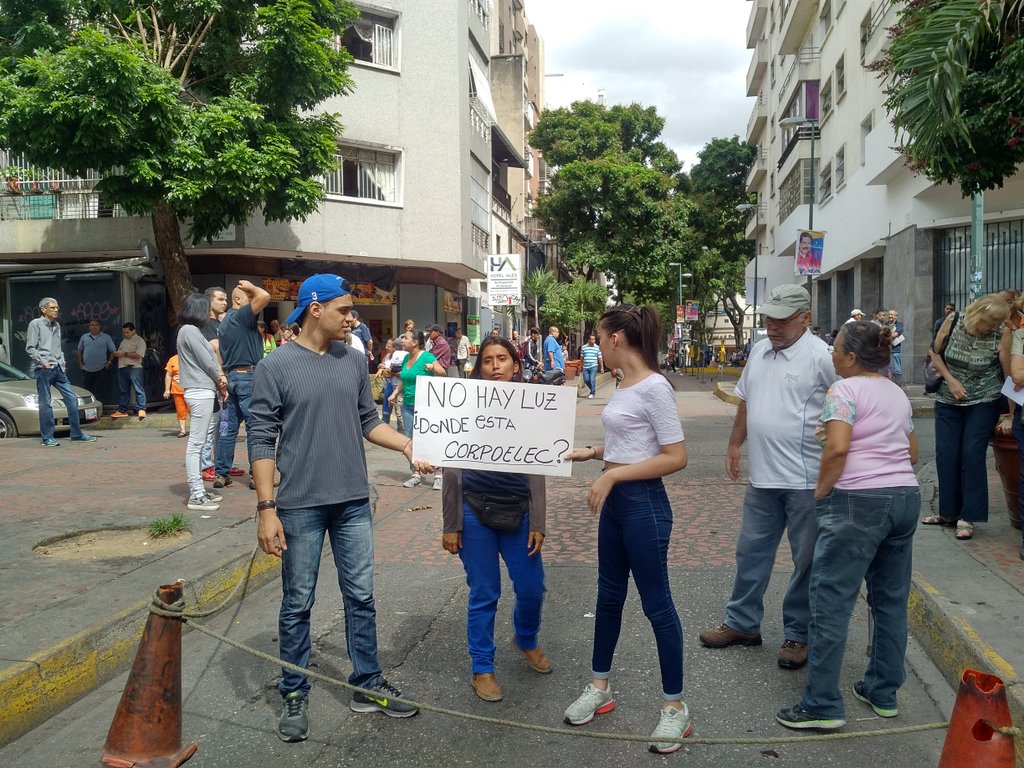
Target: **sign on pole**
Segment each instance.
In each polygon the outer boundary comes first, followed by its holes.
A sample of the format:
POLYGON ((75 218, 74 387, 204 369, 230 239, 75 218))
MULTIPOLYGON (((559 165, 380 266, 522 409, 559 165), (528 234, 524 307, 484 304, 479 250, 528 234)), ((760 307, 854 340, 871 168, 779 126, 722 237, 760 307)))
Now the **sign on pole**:
POLYGON ((521 254, 513 253, 506 254, 496 254, 488 256, 488 293, 490 306, 494 308, 502 306, 519 306, 521 302, 521 254))
POLYGON ((576 388, 521 383, 419 376, 417 380, 413 435, 413 459, 428 461, 436 466, 556 476, 571 476, 571 464, 561 457, 573 447, 576 411, 576 388))

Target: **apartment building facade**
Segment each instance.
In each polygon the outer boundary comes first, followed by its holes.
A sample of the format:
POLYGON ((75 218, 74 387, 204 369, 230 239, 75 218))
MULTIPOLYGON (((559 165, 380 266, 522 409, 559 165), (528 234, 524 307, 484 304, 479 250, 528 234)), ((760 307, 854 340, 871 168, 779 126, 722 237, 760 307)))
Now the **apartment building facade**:
MULTIPOLYGON (((325 180, 326 200, 306 221, 266 224, 259 213, 243 225, 228 228, 211 243, 186 249, 196 288, 233 284, 242 277, 267 287, 275 298, 266 316, 284 318, 292 308, 301 279, 318 271, 336 271, 356 283, 356 306, 376 337, 392 337, 404 319, 464 328, 486 273, 486 258, 497 246, 525 249, 523 236, 525 160, 526 94, 538 92, 523 86, 529 67, 528 33, 539 61, 541 43, 532 27, 517 25, 525 37, 498 62, 499 87, 492 89, 492 39, 496 39, 496 5, 489 0, 357 0, 362 18, 338 40, 356 57, 350 71, 356 86, 352 94, 322 104, 324 110, 340 113, 344 131, 337 141, 339 169, 325 180), (515 67, 505 63, 518 55, 515 67)), ((174 347, 149 217, 131 217, 102 200, 93 187, 98 179, 69 179, 49 170, 40 194, 7 192, 0 201, 0 333, 22 364, 24 332, 40 296, 55 295, 61 304, 66 344, 73 345, 95 318, 113 333, 125 319, 134 321, 167 358, 174 347)), ((521 2, 509 0, 521 22, 526 22, 521 2)))
MULTIPOLYGON (((797 234, 802 228, 825 231, 821 275, 812 279, 813 323, 829 329, 840 327, 854 307, 869 313, 881 307, 898 309, 907 326, 904 361, 906 379, 914 380, 930 341, 932 324, 946 302, 967 305, 971 201, 962 197, 959 187, 935 183, 910 171, 897 149, 899 142, 886 111, 882 80, 871 68, 884 55, 900 3, 889 0, 751 0, 746 42, 752 53, 747 76, 747 95, 755 98, 745 138, 758 149, 746 189, 757 196, 757 205, 747 224, 747 237, 755 242, 758 276, 767 279, 767 290, 780 283, 804 281, 794 271, 797 234)), ((983 290, 1021 289, 1024 279, 1024 179, 1019 173, 998 190, 986 193, 983 290)), ((748 279, 754 275, 754 261, 748 267, 748 279)))

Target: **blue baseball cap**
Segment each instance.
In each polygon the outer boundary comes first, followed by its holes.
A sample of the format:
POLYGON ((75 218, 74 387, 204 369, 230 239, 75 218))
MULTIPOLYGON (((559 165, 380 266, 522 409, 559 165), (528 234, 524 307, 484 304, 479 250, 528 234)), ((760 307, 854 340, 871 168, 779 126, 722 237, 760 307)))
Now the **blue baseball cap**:
POLYGON ((299 289, 296 308, 288 317, 286 321, 288 325, 297 322, 307 308, 314 302, 325 303, 333 299, 350 293, 348 282, 343 277, 333 274, 316 274, 304 280, 299 289))

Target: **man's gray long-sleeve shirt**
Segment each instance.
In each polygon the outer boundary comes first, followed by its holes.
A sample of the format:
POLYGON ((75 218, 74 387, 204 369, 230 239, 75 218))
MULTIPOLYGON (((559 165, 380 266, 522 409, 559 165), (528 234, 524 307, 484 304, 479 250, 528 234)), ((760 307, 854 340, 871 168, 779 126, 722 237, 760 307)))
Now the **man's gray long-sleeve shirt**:
POLYGON ((58 321, 51 322, 42 316, 34 319, 29 323, 26 339, 26 351, 30 359, 30 373, 45 366, 54 367, 59 367, 66 370, 66 364, 61 342, 61 330, 58 321))
POLYGON ((294 341, 271 352, 256 368, 247 427, 253 440, 252 460, 275 459, 282 476, 276 497, 279 509, 284 510, 335 504, 369 497, 366 457, 361 441, 381 423, 372 396, 365 355, 338 341, 333 341, 323 356, 294 341))

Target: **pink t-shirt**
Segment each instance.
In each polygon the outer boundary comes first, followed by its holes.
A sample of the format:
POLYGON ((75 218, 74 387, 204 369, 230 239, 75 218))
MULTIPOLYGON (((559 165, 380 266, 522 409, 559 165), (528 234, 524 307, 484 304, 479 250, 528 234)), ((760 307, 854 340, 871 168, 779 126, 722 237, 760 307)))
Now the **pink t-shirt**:
POLYGON ((877 377, 855 376, 835 382, 827 393, 819 426, 819 439, 824 439, 824 423, 835 419, 852 425, 851 443, 843 472, 834 487, 847 490, 894 487, 918 486, 909 453, 909 435, 913 431, 912 408, 904 392, 889 379, 877 377))

